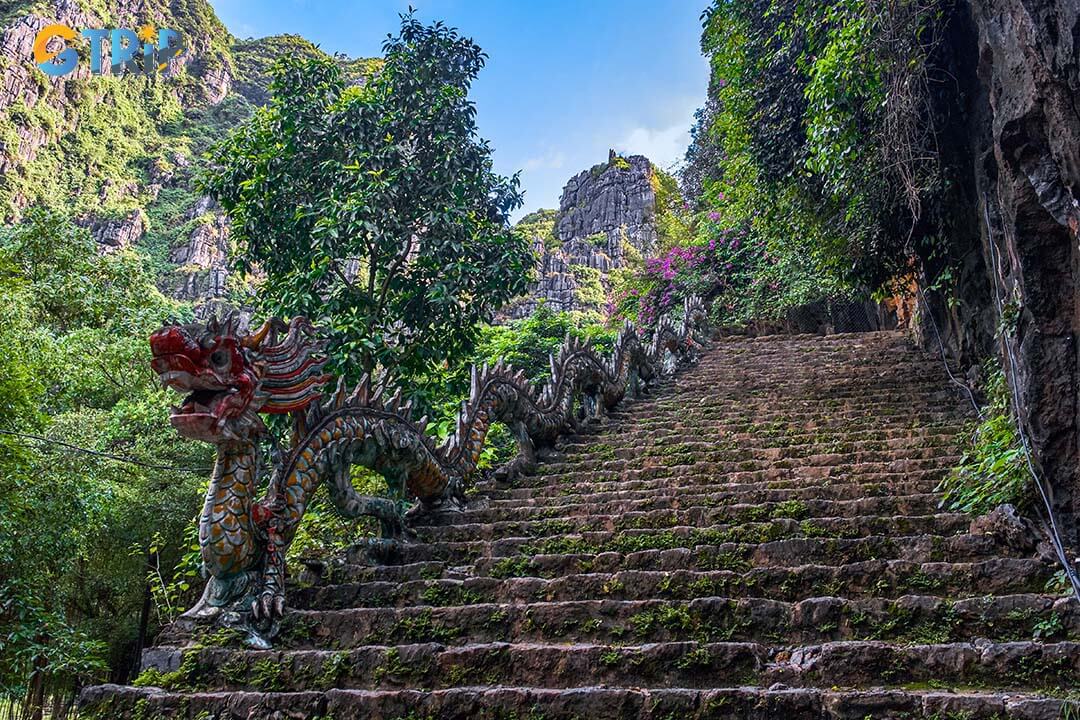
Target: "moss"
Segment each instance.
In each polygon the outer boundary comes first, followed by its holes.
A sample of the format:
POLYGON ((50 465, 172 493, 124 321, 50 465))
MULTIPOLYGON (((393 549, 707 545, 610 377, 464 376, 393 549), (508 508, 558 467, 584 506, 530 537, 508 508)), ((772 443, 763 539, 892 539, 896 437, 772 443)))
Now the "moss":
POLYGON ((248 683, 255 688, 265 691, 282 691, 285 686, 282 665, 276 660, 272 658, 263 658, 253 665, 249 673, 248 683))
POLYGON ((196 644, 207 647, 225 647, 238 645, 245 635, 236 629, 223 627, 211 632, 207 632, 200 635, 196 644))
POLYGON ((135 687, 158 687, 168 690, 181 690, 194 688, 199 672, 198 658, 202 647, 198 645, 194 645, 182 653, 181 663, 175 671, 163 673, 155 668, 148 668, 131 682, 135 687))
POLYGON ((662 608, 646 610, 634 616, 631 621, 632 632, 639 637, 645 638, 657 627, 661 627, 673 632, 684 632, 692 630, 696 625, 686 606, 666 606, 662 608))
POLYGON ((788 518, 798 520, 804 518, 809 514, 809 510, 805 503, 800 500, 795 499, 778 503, 770 513, 770 517, 774 518, 788 518))
POLYGON ((460 585, 443 584, 438 582, 430 582, 421 593, 421 599, 432 606, 443 607, 455 605, 465 605, 478 604, 482 601, 480 596, 474 591, 466 589, 460 585))
POLYGON ((616 667, 622 662, 622 656, 620 652, 616 650, 610 650, 603 653, 600 657, 600 662, 603 666, 609 668, 616 667))
POLYGON ((243 656, 237 655, 221 666, 218 671, 223 680, 228 684, 237 686, 245 684, 249 675, 249 671, 247 663, 243 656))
POLYGON ((351 659, 348 652, 335 652, 323 661, 320 674, 316 681, 316 686, 322 689, 329 689, 337 686, 338 681, 343 672, 347 671, 351 666, 351 659))
POLYGON ((491 577, 502 579, 517 577, 527 577, 532 576, 533 571, 531 557, 523 555, 518 556, 503 558, 496 562, 492 567, 490 573, 491 577))
POLYGON ((462 632, 462 627, 447 627, 434 621, 431 609, 425 609, 414 617, 408 617, 398 620, 391 633, 394 638, 398 638, 412 642, 448 642, 460 636, 462 632))
POLYGON ((584 451, 595 458, 593 459, 607 461, 615 459, 615 453, 612 447, 603 443, 595 443, 586 447, 584 451))
POLYGON ((607 293, 602 282, 602 273, 598 269, 582 265, 575 264, 570 267, 577 286, 574 292, 575 300, 581 305, 587 307, 600 307, 607 301, 607 293))
POLYGON ((712 663, 712 658, 706 646, 699 645, 691 651, 683 655, 676 663, 676 667, 681 670, 687 670, 705 668, 709 667, 712 663))

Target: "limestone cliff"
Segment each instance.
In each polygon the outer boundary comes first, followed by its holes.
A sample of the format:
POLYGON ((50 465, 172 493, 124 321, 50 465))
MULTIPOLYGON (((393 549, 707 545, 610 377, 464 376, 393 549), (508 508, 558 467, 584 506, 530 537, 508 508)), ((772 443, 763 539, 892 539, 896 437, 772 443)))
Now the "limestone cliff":
POLYGON ((608 160, 570 178, 563 190, 558 211, 544 210, 525 216, 517 227, 531 238, 537 257, 537 279, 527 296, 512 305, 506 312, 512 318, 528 316, 542 300, 549 308, 559 311, 600 309, 608 297, 611 272, 640 262, 641 258, 654 253, 661 244, 659 218, 666 210, 665 203, 670 201, 661 186, 674 186, 669 177, 642 155, 624 157, 610 150, 608 160))
MULTIPOLYGON (((40 204, 63 208, 89 229, 105 253, 136 245, 152 259, 163 291, 198 304, 224 299, 241 281, 230 284, 226 261, 229 221, 209 198, 198 194, 194 180, 202 153, 268 99, 269 68, 279 55, 322 55, 322 51, 296 35, 238 41, 229 34, 205 0, 168 3, 160 0, 124 0, 104 6, 84 0, 39 0, 19 3, 0 12, 0 221, 16 221, 29 205, 40 204), (85 61, 69 76, 51 79, 32 65, 32 44, 39 29, 55 21, 74 27, 138 27, 147 22, 181 31, 187 48, 158 79, 90 75, 85 61)), ((356 60, 346 69, 358 79, 370 74, 376 61, 356 60)))
MULTIPOLYGON (((937 99, 943 139, 939 142, 955 196, 944 214, 953 218, 948 230, 950 252, 963 263, 951 298, 932 293, 933 316, 955 356, 969 360, 995 352, 1020 391, 1021 420, 1030 435, 1040 470, 1057 490, 1055 500, 1074 533, 1080 510, 1080 430, 1076 421, 1080 400, 1080 233, 1080 6, 1073 0, 975 0, 955 6, 939 61, 947 72, 937 99)), ((928 343, 936 344, 933 328, 926 328, 928 343)))

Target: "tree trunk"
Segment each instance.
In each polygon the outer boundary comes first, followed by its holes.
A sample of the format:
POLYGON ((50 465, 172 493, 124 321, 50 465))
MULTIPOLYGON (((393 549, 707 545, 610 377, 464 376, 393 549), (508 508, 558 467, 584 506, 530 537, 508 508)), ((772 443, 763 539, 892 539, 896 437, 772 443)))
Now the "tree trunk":
POLYGON ((42 720, 43 716, 44 693, 45 687, 45 658, 39 654, 34 660, 30 685, 28 690, 27 705, 24 714, 30 720, 42 720))
MULTIPOLYGON (((152 601, 151 584, 147 580, 144 584, 144 592, 143 603, 140 617, 138 635, 135 650, 135 660, 130 674, 137 674, 141 668, 141 652, 145 646, 152 601)), ((157 558, 156 553, 148 552, 147 557, 147 572, 156 567, 157 558)))

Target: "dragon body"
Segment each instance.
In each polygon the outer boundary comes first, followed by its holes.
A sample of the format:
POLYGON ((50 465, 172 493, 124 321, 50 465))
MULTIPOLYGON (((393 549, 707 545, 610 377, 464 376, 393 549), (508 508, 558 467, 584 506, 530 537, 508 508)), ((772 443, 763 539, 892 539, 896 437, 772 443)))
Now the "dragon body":
POLYGON ((466 484, 474 477, 490 426, 497 421, 509 426, 518 443, 518 456, 494 475, 505 482, 536 465, 536 449, 554 444, 559 435, 616 406, 628 391, 635 392, 688 359, 703 341, 704 311, 698 302, 686 301, 681 324, 662 320, 647 344, 629 324, 620 333, 610 354, 603 356, 588 344, 568 337, 557 355, 551 357, 551 376, 541 388, 533 388, 521 371, 502 365, 472 369, 470 396, 462 405, 454 432, 440 445, 426 431, 426 417, 414 421, 411 405, 402 403, 400 389, 390 395, 365 376, 351 392, 341 380, 328 392, 333 377, 323 371, 327 358, 310 322, 297 317, 288 325, 272 319, 253 333, 241 333, 236 317, 190 325, 168 324, 151 337, 152 365, 164 384, 187 395, 179 407, 174 407, 169 420, 182 436, 214 443, 218 455, 200 519, 199 540, 207 586, 199 603, 187 615, 199 618, 214 618, 249 629, 251 644, 268 646, 284 607, 285 552, 318 485, 326 483, 332 502, 345 517, 376 516, 385 538, 407 535, 410 516, 464 509, 466 484), (406 518, 390 498, 359 495, 350 483, 351 466, 361 464, 393 480, 419 501, 406 518), (271 467, 266 469, 259 443, 270 434, 260 415, 288 415, 292 427, 288 448, 277 448, 271 467))

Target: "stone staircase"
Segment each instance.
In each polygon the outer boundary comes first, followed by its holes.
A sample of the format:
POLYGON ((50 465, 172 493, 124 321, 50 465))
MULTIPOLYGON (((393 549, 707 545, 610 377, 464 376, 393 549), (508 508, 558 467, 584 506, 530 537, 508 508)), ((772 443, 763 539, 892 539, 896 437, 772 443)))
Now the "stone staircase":
POLYGON ((895 333, 722 339, 698 363, 643 400, 627 401, 601 426, 567 440, 557 456, 511 487, 480 487, 470 511, 419 531, 424 542, 404 547, 392 564, 374 564, 360 547, 291 594, 292 611, 274 651, 243 650, 229 634, 166 634, 145 660, 165 673, 150 677, 168 688, 101 686, 84 691, 84 712, 108 718, 514 719, 720 718, 1080 718, 1073 703, 1080 671, 1080 615, 1076 603, 1046 590, 1056 568, 1037 554, 1035 543, 968 531, 972 518, 940 510, 935 485, 957 461, 956 436, 966 419, 964 401, 948 384, 943 367, 895 333))

